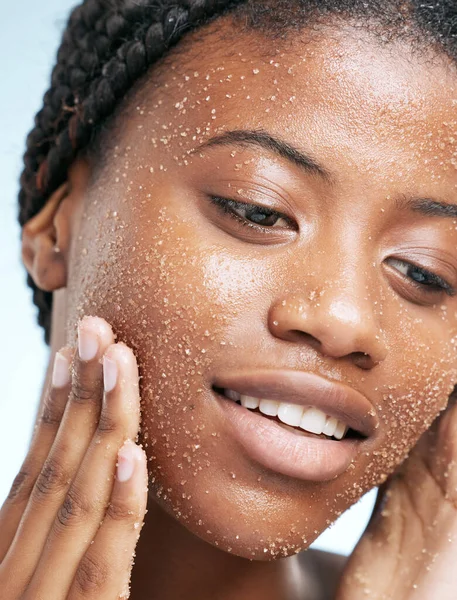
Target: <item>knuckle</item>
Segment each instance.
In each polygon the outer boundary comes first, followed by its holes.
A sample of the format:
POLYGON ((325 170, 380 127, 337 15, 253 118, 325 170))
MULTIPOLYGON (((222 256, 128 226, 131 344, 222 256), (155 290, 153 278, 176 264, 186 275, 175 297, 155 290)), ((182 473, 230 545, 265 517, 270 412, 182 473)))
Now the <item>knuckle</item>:
POLYGON ((101 386, 98 380, 76 377, 73 384, 71 392, 71 397, 72 401, 78 404, 85 404, 97 398, 101 395, 101 386))
POLYGON ((119 423, 111 416, 107 414, 104 409, 101 413, 98 424, 98 430, 100 434, 104 436, 115 432, 119 430, 119 423))
POLYGON ((56 525, 66 529, 67 528, 85 521, 91 512, 91 508, 87 501, 83 498, 82 494, 78 492, 74 486, 69 489, 65 498, 56 515, 56 525))
POLYGON ((20 503, 26 500, 30 495, 32 488, 30 480, 31 479, 28 471, 23 468, 16 476, 12 484, 6 500, 9 503, 20 503))
POLYGON ((106 517, 114 521, 122 521, 128 524, 132 524, 138 521, 138 511, 135 511, 132 505, 119 500, 110 501, 106 511, 106 517))
POLYGON ((80 563, 75 576, 75 583, 78 591, 82 596, 91 595, 99 592, 105 585, 108 579, 108 567, 100 560, 96 560, 86 553, 83 557, 80 563))
POLYGON ((43 496, 48 496, 48 495, 59 491, 66 488, 68 484, 69 478, 62 466, 56 459, 49 457, 46 461, 36 481, 35 486, 36 493, 38 497, 43 496))
POLYGON ((63 409, 56 406, 56 400, 52 391, 47 397, 45 401, 40 419, 40 423, 45 425, 49 425, 52 427, 59 426, 62 419, 63 413, 63 409))

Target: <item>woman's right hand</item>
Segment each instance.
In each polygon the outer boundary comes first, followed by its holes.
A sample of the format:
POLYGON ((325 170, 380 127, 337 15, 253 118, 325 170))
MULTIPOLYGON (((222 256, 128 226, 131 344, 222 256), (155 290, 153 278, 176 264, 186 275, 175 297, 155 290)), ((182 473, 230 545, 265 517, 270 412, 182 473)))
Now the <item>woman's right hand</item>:
POLYGON ((86 316, 79 326, 78 352, 66 348, 56 355, 53 380, 38 418, 29 451, 0 512, 0 586, 2 600, 111 600, 129 597, 129 585, 134 553, 144 518, 147 501, 147 470, 145 452, 133 442, 138 433, 140 417, 138 367, 133 353, 124 343, 114 344, 113 332, 105 320, 86 316))

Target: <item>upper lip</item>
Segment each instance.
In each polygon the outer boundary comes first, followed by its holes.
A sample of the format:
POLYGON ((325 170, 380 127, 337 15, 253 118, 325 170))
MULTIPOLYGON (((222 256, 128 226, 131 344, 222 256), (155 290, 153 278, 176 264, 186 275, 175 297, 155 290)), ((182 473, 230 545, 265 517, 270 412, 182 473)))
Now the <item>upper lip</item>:
POLYGON ((337 418, 351 428, 368 437, 374 434, 379 425, 373 405, 365 396, 352 388, 339 382, 334 382, 313 373, 291 370, 256 370, 233 374, 226 374, 215 378, 214 385, 221 388, 230 389, 244 395, 301 405, 316 407, 328 415, 337 418))

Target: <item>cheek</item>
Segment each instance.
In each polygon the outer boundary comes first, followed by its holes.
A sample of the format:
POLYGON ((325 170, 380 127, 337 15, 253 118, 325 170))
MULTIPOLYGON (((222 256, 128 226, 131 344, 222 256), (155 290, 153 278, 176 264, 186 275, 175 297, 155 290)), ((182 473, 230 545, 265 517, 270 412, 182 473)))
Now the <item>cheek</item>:
MULTIPOLYGON (((94 233, 88 227, 81 245, 89 249, 81 255, 88 261, 76 265, 71 278, 72 300, 71 323, 84 314, 96 314, 107 319, 117 335, 117 340, 126 342, 134 351, 140 365, 142 409, 141 438, 148 456, 152 495, 166 510, 202 538, 246 556, 266 558, 263 549, 268 540, 260 532, 265 526, 253 532, 258 516, 255 506, 267 507, 275 504, 273 489, 259 492, 258 472, 241 477, 235 461, 239 449, 224 434, 211 389, 211 376, 224 362, 226 354, 235 355, 230 331, 238 317, 245 318, 244 310, 248 292, 255 273, 221 255, 217 255, 201 245, 202 236, 176 225, 176 217, 166 219, 166 211, 161 211, 161 217, 146 228, 128 229, 119 226, 132 220, 115 221, 111 234, 106 230, 98 243, 88 244, 94 233)), ((290 528, 290 510, 283 512, 285 522, 276 524, 277 533, 290 528)), ((302 547, 304 542, 295 524, 293 548, 302 547)), ((284 493, 281 505, 290 504, 289 496, 284 493)))
POLYGON ((402 320, 401 331, 392 345, 389 362, 385 369, 391 368, 391 379, 389 389, 384 388, 384 404, 392 413, 403 414, 399 427, 407 426, 407 421, 414 424, 421 420, 424 430, 438 413, 446 407, 450 393, 457 381, 456 327, 444 310, 440 316, 435 307, 423 309, 422 318, 402 320))
POLYGON ((373 457, 368 466, 381 483, 385 478, 398 464, 402 462, 424 431, 428 429, 437 416, 446 408, 451 393, 457 383, 457 356, 455 344, 457 329, 445 314, 441 320, 434 309, 424 309, 423 317, 416 319, 408 318, 406 311, 395 325, 396 333, 391 339, 389 355, 380 372, 376 374, 376 392, 378 396, 376 408, 380 421, 380 435, 377 448, 373 451, 373 457))
POLYGON ((442 328, 435 326, 424 335, 424 328, 404 318, 402 332, 391 345, 388 359, 384 363, 381 371, 373 372, 371 392, 380 424, 379 431, 372 444, 353 466, 337 481, 324 490, 320 497, 320 502, 327 505, 328 518, 337 516, 371 489, 381 484, 406 458, 421 436, 448 404, 449 397, 457 382, 457 356, 455 350, 455 341, 448 326, 442 328))

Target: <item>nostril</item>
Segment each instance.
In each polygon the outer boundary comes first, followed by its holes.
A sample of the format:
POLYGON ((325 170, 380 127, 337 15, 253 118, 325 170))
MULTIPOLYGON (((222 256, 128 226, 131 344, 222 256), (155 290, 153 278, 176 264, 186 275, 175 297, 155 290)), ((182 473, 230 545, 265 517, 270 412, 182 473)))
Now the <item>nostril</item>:
POLYGON ((366 370, 373 368, 376 364, 370 355, 362 352, 352 352, 350 357, 355 365, 360 368, 366 370))
POLYGON ((315 349, 321 349, 321 342, 317 338, 310 334, 304 331, 298 330, 289 330, 287 337, 291 341, 297 342, 306 343, 315 349))

